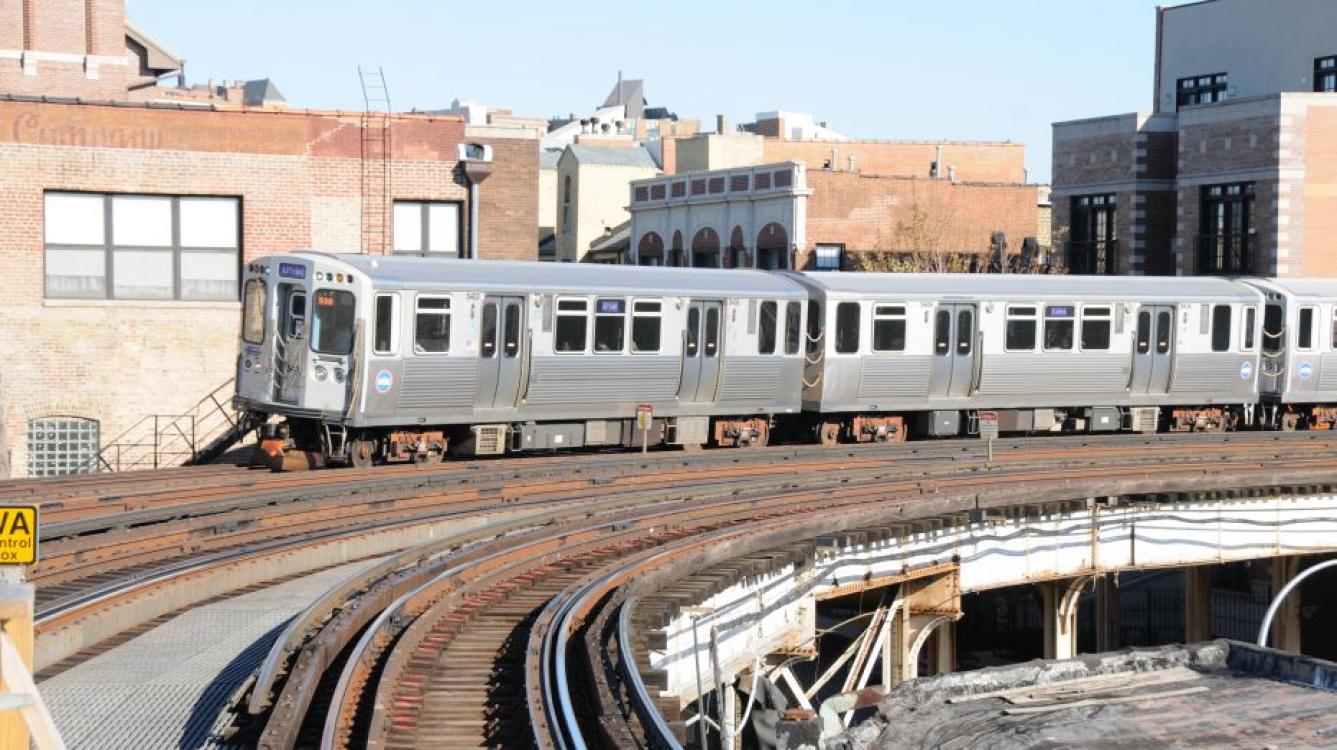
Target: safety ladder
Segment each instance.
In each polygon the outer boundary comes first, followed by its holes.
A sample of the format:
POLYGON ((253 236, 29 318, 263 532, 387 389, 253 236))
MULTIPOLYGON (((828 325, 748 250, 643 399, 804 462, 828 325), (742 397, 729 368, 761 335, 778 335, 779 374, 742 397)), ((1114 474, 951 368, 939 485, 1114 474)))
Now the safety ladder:
POLYGON ((364 252, 379 254, 388 252, 391 211, 391 139, 392 123, 390 98, 383 69, 379 67, 373 70, 357 66, 364 102, 364 109, 361 119, 361 236, 364 252))

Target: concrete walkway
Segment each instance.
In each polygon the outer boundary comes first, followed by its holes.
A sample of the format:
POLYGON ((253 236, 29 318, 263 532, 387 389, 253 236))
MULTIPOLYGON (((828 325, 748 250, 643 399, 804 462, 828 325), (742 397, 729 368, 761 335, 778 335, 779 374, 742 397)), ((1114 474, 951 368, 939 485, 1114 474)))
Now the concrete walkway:
POLYGON ((348 564, 185 612, 139 636, 38 685, 69 748, 79 750, 170 748, 179 750, 229 747, 218 734, 230 721, 222 709, 240 684, 256 669, 286 621, 341 579, 377 562, 373 560, 348 564))

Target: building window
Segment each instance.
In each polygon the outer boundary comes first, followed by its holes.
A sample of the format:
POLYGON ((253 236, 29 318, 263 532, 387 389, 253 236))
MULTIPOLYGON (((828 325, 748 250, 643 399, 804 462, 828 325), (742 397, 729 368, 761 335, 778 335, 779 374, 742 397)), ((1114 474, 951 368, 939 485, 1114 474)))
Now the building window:
POLYGON ((818 270, 841 270, 843 266, 844 244, 820 244, 815 246, 814 267, 818 270))
POLYGON ((394 224, 393 229, 394 240, 393 249, 396 254, 438 255, 453 257, 460 257, 461 229, 460 214, 462 204, 455 202, 437 202, 395 201, 393 207, 394 224))
POLYGON ((1337 55, 1315 59, 1314 74, 1314 91, 1328 93, 1337 92, 1337 55))
POLYGON ((47 192, 44 197, 44 224, 47 298, 238 300, 240 255, 239 198, 230 197, 198 197, 47 192))
POLYGON ((666 195, 665 184, 660 183, 650 186, 650 200, 664 200, 666 195))
POLYGON ((695 179, 691 181, 691 195, 701 195, 706 193, 707 187, 707 179, 695 179))
POLYGON ((676 182, 671 184, 671 196, 674 198, 681 198, 686 196, 687 190, 686 191, 687 186, 685 182, 676 182))
POLYGON ((1255 190, 1253 183, 1237 183, 1225 185, 1205 186, 1201 189, 1201 224, 1197 244, 1196 272, 1200 274, 1245 274, 1253 272, 1253 211, 1255 190))
POLYGON ((649 188, 645 186, 639 186, 635 188, 635 202, 647 202, 649 199, 649 188))
POLYGON ((100 445, 100 423, 96 420, 73 417, 50 417, 28 421, 28 475, 38 477, 91 473, 96 471, 100 445))
POLYGON ((1177 104, 1179 108, 1196 105, 1214 103, 1224 101, 1227 97, 1228 82, 1226 72, 1217 74, 1203 75, 1179 79, 1177 87, 1177 104))
POLYGON ((732 175, 730 178, 730 192, 748 192, 750 180, 748 175, 744 174, 742 175, 732 175))
POLYGON ((708 182, 708 192, 711 194, 719 194, 725 192, 725 179, 722 177, 711 177, 708 182))
POLYGON ((775 172, 774 175, 774 184, 776 188, 789 187, 792 185, 792 172, 788 170, 775 172))
POLYGON ((756 173, 755 178, 755 190, 766 190, 771 189, 771 173, 756 173))
POLYGON ((1074 196, 1071 200, 1070 234, 1067 249, 1068 272, 1076 274, 1116 275, 1118 271, 1116 226, 1116 198, 1113 194, 1074 196))

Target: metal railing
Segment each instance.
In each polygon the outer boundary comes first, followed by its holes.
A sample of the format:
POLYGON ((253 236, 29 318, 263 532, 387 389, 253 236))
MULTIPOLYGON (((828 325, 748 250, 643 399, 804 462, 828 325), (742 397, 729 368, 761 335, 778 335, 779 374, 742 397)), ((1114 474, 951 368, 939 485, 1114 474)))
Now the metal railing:
POLYGON ((1203 234, 1196 237, 1194 271, 1200 275, 1246 275, 1255 273, 1254 256, 1254 235, 1250 233, 1225 233, 1221 234, 1203 234))
POLYGON ((1081 241, 1071 241, 1067 243, 1067 259, 1068 272, 1072 274, 1117 275, 1119 271, 1118 266, 1118 239, 1081 241))
POLYGON ((108 471, 115 472, 142 469, 152 469, 191 464, 220 453, 255 427, 246 416, 235 412, 231 402, 236 379, 229 379, 201 399, 186 412, 179 414, 148 414, 101 448, 95 462, 89 469, 93 472, 108 471))

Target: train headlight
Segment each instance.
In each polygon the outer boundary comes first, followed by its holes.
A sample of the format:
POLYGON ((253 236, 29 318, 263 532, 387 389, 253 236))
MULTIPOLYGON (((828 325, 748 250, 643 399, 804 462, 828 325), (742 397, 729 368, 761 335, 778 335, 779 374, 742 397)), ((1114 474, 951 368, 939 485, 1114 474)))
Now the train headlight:
POLYGON ((329 374, 327 368, 323 366, 316 366, 314 370, 314 376, 317 381, 323 382, 327 379, 329 374))
POLYGON ((343 383, 345 378, 345 371, 341 368, 334 368, 334 378, 337 383, 343 383))

